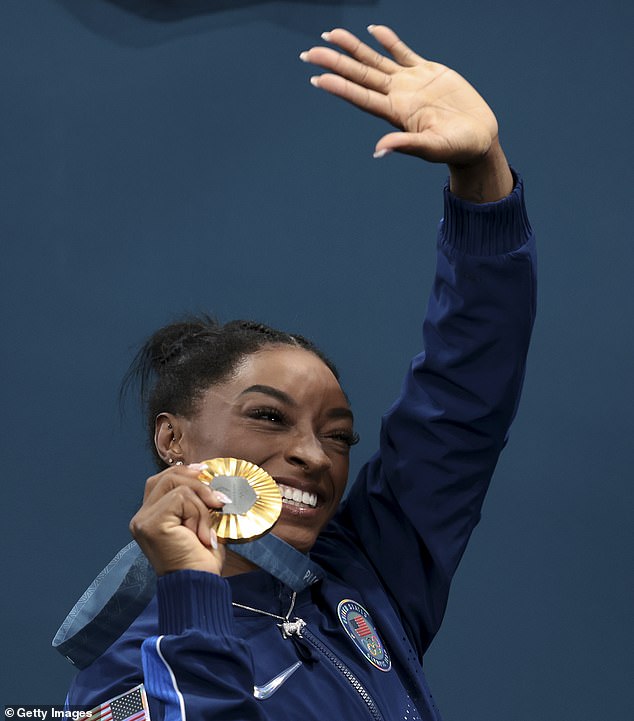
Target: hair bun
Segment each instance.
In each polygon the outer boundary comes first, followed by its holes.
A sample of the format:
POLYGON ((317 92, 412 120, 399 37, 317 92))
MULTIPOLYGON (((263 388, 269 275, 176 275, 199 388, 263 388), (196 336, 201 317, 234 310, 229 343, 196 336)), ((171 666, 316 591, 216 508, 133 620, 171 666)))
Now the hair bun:
POLYGON ((200 348, 201 342, 216 340, 221 326, 214 318, 205 315, 198 318, 193 318, 174 323, 160 329, 148 339, 144 349, 147 354, 147 359, 153 371, 159 373, 164 372, 166 367, 178 362, 188 355, 188 351, 200 348))

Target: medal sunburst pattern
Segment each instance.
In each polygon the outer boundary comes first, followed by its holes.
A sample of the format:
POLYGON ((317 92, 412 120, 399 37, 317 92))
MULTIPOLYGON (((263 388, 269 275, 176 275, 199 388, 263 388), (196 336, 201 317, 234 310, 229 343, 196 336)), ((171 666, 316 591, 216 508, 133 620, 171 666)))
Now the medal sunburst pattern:
POLYGON ((268 532, 279 518, 282 508, 282 500, 281 491, 271 476, 263 468, 244 460, 233 458, 216 458, 201 462, 207 467, 199 473, 199 479, 209 483, 213 487, 214 478, 225 476, 244 477, 256 495, 256 500, 245 514, 235 514, 210 511, 213 527, 221 541, 242 542, 251 541, 268 532))

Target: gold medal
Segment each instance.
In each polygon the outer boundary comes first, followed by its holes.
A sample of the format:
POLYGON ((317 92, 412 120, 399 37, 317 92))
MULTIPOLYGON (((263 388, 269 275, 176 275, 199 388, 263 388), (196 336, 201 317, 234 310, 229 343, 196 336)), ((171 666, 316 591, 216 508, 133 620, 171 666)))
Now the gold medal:
POLYGON ((215 490, 220 491, 232 499, 232 503, 225 505, 222 510, 210 510, 213 527, 220 541, 243 542, 251 541, 268 532, 279 518, 282 508, 282 497, 279 488, 271 476, 259 466, 243 460, 232 458, 216 458, 200 462, 206 466, 199 474, 198 479, 208 484, 215 490))

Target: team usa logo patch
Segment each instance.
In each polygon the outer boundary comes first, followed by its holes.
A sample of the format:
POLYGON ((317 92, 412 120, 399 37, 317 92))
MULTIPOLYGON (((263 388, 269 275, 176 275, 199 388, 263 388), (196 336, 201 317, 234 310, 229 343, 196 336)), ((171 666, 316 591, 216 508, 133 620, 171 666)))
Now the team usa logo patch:
POLYGON ((344 599, 338 605, 337 611, 339 619, 343 627, 356 646, 370 663, 380 670, 386 672, 391 669, 391 661, 388 653, 377 632, 374 624, 368 612, 358 602, 348 599, 344 599))

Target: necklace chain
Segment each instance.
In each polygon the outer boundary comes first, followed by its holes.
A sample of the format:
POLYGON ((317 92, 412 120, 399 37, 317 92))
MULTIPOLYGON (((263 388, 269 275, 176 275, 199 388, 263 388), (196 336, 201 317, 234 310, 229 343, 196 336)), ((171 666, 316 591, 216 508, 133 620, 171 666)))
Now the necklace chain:
POLYGON ((297 617, 292 621, 289 621, 296 602, 297 592, 294 591, 292 597, 290 606, 287 614, 283 616, 235 602, 232 602, 232 606, 270 617, 274 618, 282 622, 277 624, 281 631, 284 638, 289 638, 295 635, 301 637, 302 631, 306 624, 302 619, 297 617))
POLYGON ((294 591, 292 597, 290 606, 286 616, 282 616, 235 602, 232 602, 232 606, 274 618, 280 620, 284 622, 288 622, 296 601, 297 593, 298 592, 294 591))

